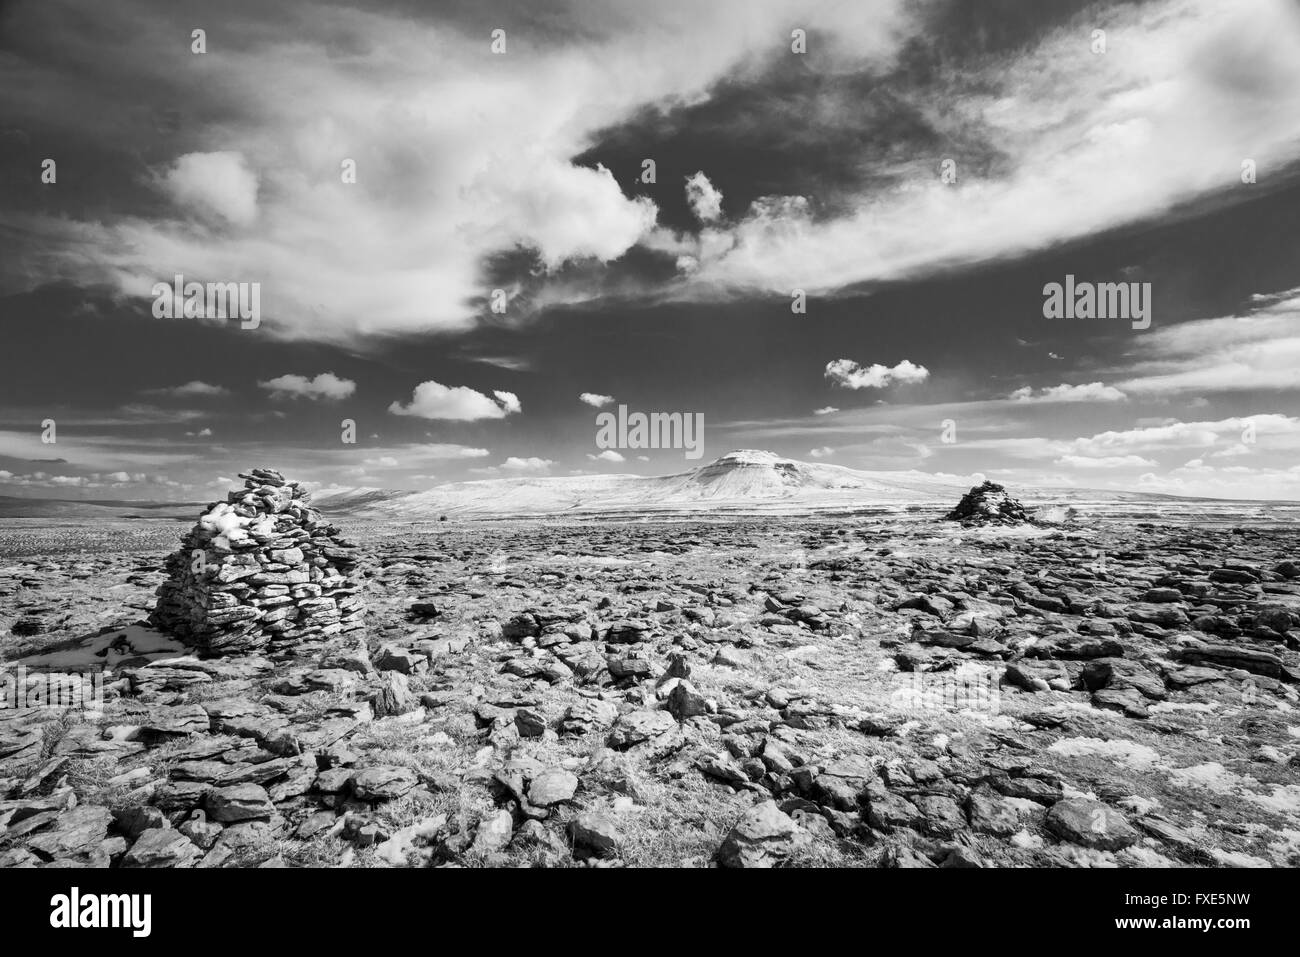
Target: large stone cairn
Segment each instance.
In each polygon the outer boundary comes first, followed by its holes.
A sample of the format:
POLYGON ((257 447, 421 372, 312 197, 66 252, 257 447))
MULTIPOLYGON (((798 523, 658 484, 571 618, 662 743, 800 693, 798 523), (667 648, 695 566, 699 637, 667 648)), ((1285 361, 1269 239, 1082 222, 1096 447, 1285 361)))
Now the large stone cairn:
POLYGON ((274 646, 316 641, 361 627, 365 608, 358 584, 348 576, 356 567, 356 546, 337 536, 337 530, 309 505, 309 494, 275 470, 257 468, 238 476, 246 481, 242 490, 232 490, 225 501, 212 503, 165 563, 168 579, 157 591, 158 600, 149 622, 208 654, 247 654, 274 646))
POLYGON ((948 520, 959 521, 966 525, 986 524, 1022 524, 1030 520, 1023 505, 1008 494, 1004 486, 986 480, 982 485, 973 487, 962 498, 956 507, 944 517, 948 520))

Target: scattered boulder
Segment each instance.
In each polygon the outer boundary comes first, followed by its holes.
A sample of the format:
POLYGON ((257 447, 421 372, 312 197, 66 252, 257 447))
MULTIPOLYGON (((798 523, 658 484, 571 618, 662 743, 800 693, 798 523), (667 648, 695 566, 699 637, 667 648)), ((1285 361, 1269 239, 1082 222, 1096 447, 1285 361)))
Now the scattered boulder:
POLYGON ((1060 839, 1094 849, 1111 851, 1123 849, 1137 842, 1141 835, 1132 828, 1120 813, 1099 802, 1082 798, 1066 798, 1057 802, 1048 810, 1045 820, 1045 827, 1060 839))
POLYGON ((360 800, 370 802, 397 798, 409 792, 418 782, 417 774, 412 768, 401 766, 375 766, 358 771, 351 779, 352 793, 360 800))
POLYGON ((1217 665, 1241 670, 1291 683, 1300 681, 1300 677, 1289 670, 1278 656, 1267 652, 1237 645, 1222 645, 1191 641, 1182 650, 1182 660, 1193 665, 1217 665))
POLYGON ((508 810, 501 809, 481 820, 476 831, 472 849, 475 853, 486 854, 502 851, 510 842, 513 832, 513 818, 508 810))
POLYGON ((563 769, 553 768, 545 771, 534 778, 529 786, 527 795, 529 803, 537 807, 547 808, 571 800, 576 792, 579 782, 577 776, 563 769))
POLYGON ((625 749, 648 740, 675 728, 676 722, 672 714, 666 711, 652 710, 641 710, 622 715, 618 719, 608 737, 607 744, 614 749, 625 749))
POLYGON ((578 815, 568 824, 568 833, 573 845, 574 856, 580 859, 599 858, 609 858, 615 856, 619 846, 624 840, 623 834, 616 821, 607 813, 596 811, 589 811, 578 815))
POLYGON ((99 843, 106 838, 108 827, 112 820, 111 812, 107 808, 98 806, 78 806, 58 817, 53 828, 27 842, 27 849, 47 859, 59 859, 89 855, 99 843))
POLYGON ((719 866, 731 868, 769 868, 786 862, 796 852, 810 844, 811 838, 791 817, 780 810, 775 801, 770 800, 761 803, 746 812, 725 838, 717 854, 719 866))
POLYGON ((212 790, 207 792, 205 800, 208 816, 214 821, 227 824, 245 821, 270 818, 274 812, 274 808, 265 789, 257 784, 242 784, 212 790))
POLYGON ((191 867, 202 855, 202 851, 185 834, 169 827, 157 827, 144 831, 127 852, 122 862, 122 867, 145 868, 191 867))

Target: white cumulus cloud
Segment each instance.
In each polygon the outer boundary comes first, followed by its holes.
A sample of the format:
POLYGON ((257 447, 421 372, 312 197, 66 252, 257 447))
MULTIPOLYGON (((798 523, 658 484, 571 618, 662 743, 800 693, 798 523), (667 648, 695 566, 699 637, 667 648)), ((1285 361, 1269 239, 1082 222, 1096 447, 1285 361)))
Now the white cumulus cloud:
POLYGON ((686 179, 686 197, 692 212, 701 223, 710 224, 720 219, 722 212, 722 193, 717 190, 702 171, 698 171, 686 179))
POLYGON ((501 465, 502 469, 513 471, 528 472, 537 472, 544 471, 555 464, 552 460, 535 457, 517 457, 513 456, 507 458, 501 465))
POLYGON ((463 386, 450 387, 429 379, 416 386, 410 402, 403 404, 397 401, 390 404, 388 410, 391 414, 418 417, 433 420, 468 421, 503 418, 510 414, 520 412, 521 406, 516 396, 509 392, 494 391, 495 400, 471 388, 463 386))
POLYGON ((837 385, 848 389, 882 388, 897 383, 919 383, 929 378, 929 371, 924 367, 905 359, 891 368, 877 363, 865 368, 853 360, 841 358, 834 360, 827 364, 823 375, 837 385))

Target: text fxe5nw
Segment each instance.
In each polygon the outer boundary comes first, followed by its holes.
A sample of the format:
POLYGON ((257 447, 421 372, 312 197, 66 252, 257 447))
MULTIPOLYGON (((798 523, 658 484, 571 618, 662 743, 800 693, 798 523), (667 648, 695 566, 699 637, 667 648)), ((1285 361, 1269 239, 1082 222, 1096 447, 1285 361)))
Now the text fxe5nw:
POLYGON ((104 698, 104 680, 102 671, 90 671, 83 673, 32 671, 22 665, 11 668, 0 664, 0 709, 51 708, 66 708, 90 711, 102 711, 104 698))
POLYGON ((157 282, 151 287, 151 294, 154 298, 152 313, 155 318, 220 319, 238 318, 242 329, 256 329, 261 321, 259 282, 186 282, 182 274, 176 274, 171 283, 157 282))
POLYGON ((50 926, 59 929, 98 928, 129 928, 136 938, 148 937, 151 932, 151 895, 146 893, 122 894, 82 894, 77 886, 73 886, 68 894, 56 894, 50 898, 51 909, 50 926))
POLYGON ((683 449, 687 460, 697 460, 703 456, 704 413, 628 412, 627 405, 619 405, 617 412, 602 412, 596 416, 597 433, 596 446, 604 450, 631 449, 683 449))
POLYGON ((1130 321, 1132 329, 1143 330, 1150 328, 1152 316, 1151 282, 1118 282, 1096 283, 1086 281, 1076 282, 1074 274, 1067 274, 1064 283, 1050 282, 1043 287, 1043 317, 1050 319, 1117 319, 1130 321))

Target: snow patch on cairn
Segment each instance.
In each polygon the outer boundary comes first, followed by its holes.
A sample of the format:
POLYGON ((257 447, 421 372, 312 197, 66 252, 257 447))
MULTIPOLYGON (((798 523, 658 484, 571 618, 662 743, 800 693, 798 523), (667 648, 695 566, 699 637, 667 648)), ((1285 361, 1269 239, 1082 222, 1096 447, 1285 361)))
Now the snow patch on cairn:
POLYGON ((962 498, 956 507, 945 516, 946 520, 959 521, 965 524, 1019 524, 1028 523, 1030 519, 1023 505, 1008 494, 1004 486, 987 480, 980 485, 972 487, 962 498))
POLYGON ((365 609, 357 583, 348 576, 356 567, 355 544, 338 537, 337 530, 309 505, 310 494, 275 470, 257 468, 241 474, 245 488, 229 492, 226 501, 212 502, 183 540, 180 549, 165 559, 166 581, 157 591, 158 600, 149 622, 204 652, 218 654, 251 653, 272 643, 287 644, 315 640, 360 628, 365 609))

